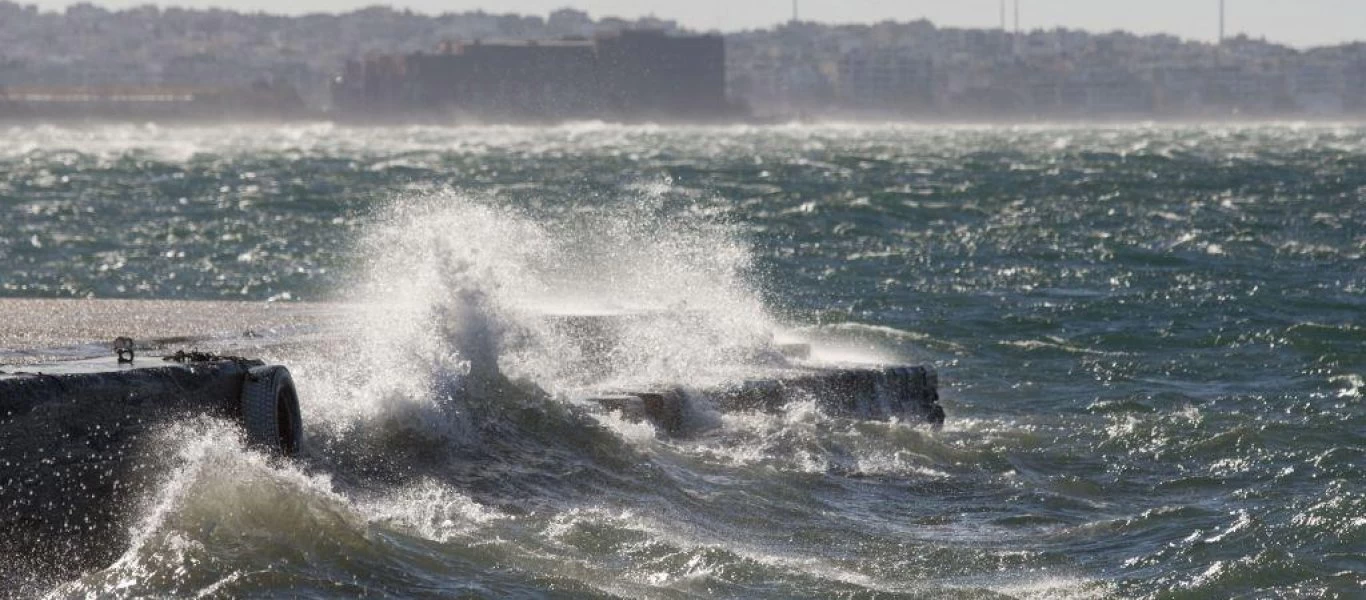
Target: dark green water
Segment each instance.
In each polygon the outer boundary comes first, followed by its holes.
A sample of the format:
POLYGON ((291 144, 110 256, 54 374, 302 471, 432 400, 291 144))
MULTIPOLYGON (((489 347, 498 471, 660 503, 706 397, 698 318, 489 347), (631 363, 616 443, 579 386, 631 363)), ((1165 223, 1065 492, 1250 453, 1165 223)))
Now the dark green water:
MULTIPOLYGON (((395 325, 378 317, 370 341, 406 362, 357 377, 303 362, 298 369, 316 455, 298 465, 276 465, 236 449, 233 435, 217 423, 190 423, 177 433, 183 461, 120 564, 55 590, 55 595, 432 596, 1139 598, 1363 598, 1366 588, 1366 128, 1274 126, 1067 128, 806 127, 688 129, 580 126, 551 129, 140 128, 6 130, 0 160, 0 295, 413 302, 426 306, 395 325), (628 423, 588 420, 571 410, 575 380, 513 305, 528 298, 550 303, 648 299, 701 311, 712 329, 741 337, 767 327, 846 353, 869 353, 937 366, 950 423, 941 433, 901 424, 855 423, 800 409, 786 415, 718 415, 682 439, 659 438, 628 423), (452 399, 442 383, 458 378, 465 324, 517 334, 494 349, 506 366, 557 396, 549 405, 452 399), (444 300, 479 295, 477 315, 449 312, 444 300)), ((722 362, 725 354, 684 332, 656 331, 622 369, 655 374, 722 362)))

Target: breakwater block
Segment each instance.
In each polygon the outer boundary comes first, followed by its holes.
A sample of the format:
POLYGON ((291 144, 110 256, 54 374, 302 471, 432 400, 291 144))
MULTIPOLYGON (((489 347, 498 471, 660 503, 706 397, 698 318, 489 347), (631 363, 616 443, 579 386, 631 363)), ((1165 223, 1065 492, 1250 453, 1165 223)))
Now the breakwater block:
POLYGON ((112 358, 64 363, 45 371, 0 374, 0 508, 0 590, 19 589, 108 564, 121 553, 139 503, 157 482, 152 480, 164 458, 164 448, 156 448, 154 429, 173 420, 205 414, 241 421, 243 391, 253 368, 264 367, 260 360, 220 359, 174 363, 139 357, 136 363, 154 365, 146 369, 118 363, 112 358))
POLYGON ((893 366, 870 368, 820 368, 788 369, 769 377, 752 378, 729 384, 693 389, 671 386, 643 391, 614 391, 594 396, 589 400, 607 410, 620 412, 625 419, 636 421, 648 421, 661 430, 673 434, 682 432, 689 397, 704 400, 720 412, 780 412, 793 402, 814 401, 826 412, 838 416, 859 419, 884 421, 894 419, 923 423, 939 429, 945 420, 945 412, 939 403, 937 374, 932 368, 917 366, 893 366))

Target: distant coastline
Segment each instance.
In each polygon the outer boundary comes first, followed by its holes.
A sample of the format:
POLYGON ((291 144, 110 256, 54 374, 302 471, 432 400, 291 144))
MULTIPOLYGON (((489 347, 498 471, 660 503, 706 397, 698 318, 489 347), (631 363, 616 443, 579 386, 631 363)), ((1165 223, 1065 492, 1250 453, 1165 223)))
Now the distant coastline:
MULTIPOLYGON (((1356 43, 1302 50, 1241 36, 1214 45, 1169 36, 1053 29, 1013 33, 1005 30, 938 27, 925 20, 861 25, 828 25, 804 22, 714 36, 724 42, 721 80, 728 109, 710 111, 708 119, 746 121, 731 109, 741 106, 761 122, 809 118, 1033 122, 1043 120, 1176 120, 1346 119, 1366 117, 1366 44, 1356 43)), ((337 101, 338 80, 347 77, 347 64, 363 64, 379 57, 440 56, 445 48, 506 44, 553 45, 639 31, 656 31, 677 39, 698 35, 667 19, 597 19, 567 8, 546 17, 478 12, 432 15, 376 7, 340 14, 279 15, 149 7, 112 11, 84 3, 58 13, 0 1, 0 38, 8 41, 0 53, 0 120, 118 118, 163 120, 336 118, 348 112, 337 101), (166 106, 56 106, 14 101, 4 90, 63 89, 75 94, 118 88, 155 91, 165 89, 242 90, 264 85, 297 93, 298 107, 285 107, 235 99, 222 106, 158 112, 166 106)), ((467 111, 463 105, 380 116, 373 110, 350 111, 347 120, 523 122, 594 117, 612 120, 698 120, 700 115, 648 110, 614 114, 620 107, 584 111, 553 93, 542 111, 467 111)), ((489 92, 483 102, 505 108, 507 95, 489 92)), ((688 75, 674 78, 677 89, 690 90, 688 75)), ((579 101, 596 91, 587 79, 579 101)))

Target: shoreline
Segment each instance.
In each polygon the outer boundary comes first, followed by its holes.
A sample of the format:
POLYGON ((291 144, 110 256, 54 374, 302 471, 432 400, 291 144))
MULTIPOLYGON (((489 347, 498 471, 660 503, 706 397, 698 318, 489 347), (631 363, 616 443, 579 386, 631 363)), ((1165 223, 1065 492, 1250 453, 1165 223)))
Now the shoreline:
POLYGON ((1249 127, 1366 126, 1366 113, 1336 115, 1266 115, 1188 116, 1168 115, 1062 116, 1053 115, 1028 118, 969 116, 893 116, 833 114, 820 116, 806 115, 778 115, 729 120, 624 120, 602 119, 552 120, 490 120, 402 118, 386 119, 353 119, 318 116, 311 118, 216 118, 172 119, 107 117, 30 119, 0 117, 0 128, 19 129, 38 129, 45 128, 74 129, 109 127, 151 127, 171 129, 188 129, 228 126, 290 127, 332 127, 361 130, 428 128, 437 129, 525 129, 542 130, 571 129, 589 126, 626 129, 639 128, 696 129, 823 127, 867 127, 884 126, 922 128, 967 129, 991 127, 1008 128, 1089 128, 1245 126, 1249 127))

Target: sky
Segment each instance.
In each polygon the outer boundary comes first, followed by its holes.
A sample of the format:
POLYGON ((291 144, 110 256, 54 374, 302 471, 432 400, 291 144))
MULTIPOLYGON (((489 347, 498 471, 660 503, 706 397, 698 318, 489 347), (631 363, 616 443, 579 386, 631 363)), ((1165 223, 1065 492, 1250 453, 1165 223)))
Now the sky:
MULTIPOLYGON (((595 18, 610 16, 634 17, 650 15, 677 20, 691 29, 731 31, 772 26, 792 17, 792 0, 396 0, 386 4, 427 13, 456 12, 481 9, 498 13, 512 12, 544 15, 559 8, 572 7, 589 12, 595 18)), ((1064 27, 1100 31, 1122 29, 1139 33, 1170 33, 1184 38, 1212 41, 1218 37, 1219 0, 1019 0, 1022 29, 1064 27)), ((1227 31, 1230 36, 1241 33, 1299 47, 1323 45, 1366 39, 1366 0, 1227 0, 1227 31)), ((1000 26, 1000 0, 798 0, 801 19, 840 23, 927 18, 942 26, 993 27, 1000 26)), ((218 7, 249 11, 262 10, 275 13, 336 12, 382 3, 376 0, 175 0, 153 4, 199 8, 218 7)), ((97 0, 93 3, 116 9, 148 4, 149 0, 97 0)), ((74 2, 63 0, 19 0, 49 10, 60 10, 74 2)), ((1007 18, 1013 24, 1015 0, 1008 0, 1007 18)))

